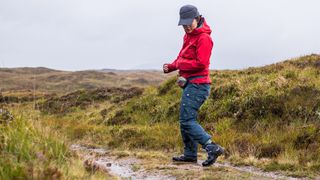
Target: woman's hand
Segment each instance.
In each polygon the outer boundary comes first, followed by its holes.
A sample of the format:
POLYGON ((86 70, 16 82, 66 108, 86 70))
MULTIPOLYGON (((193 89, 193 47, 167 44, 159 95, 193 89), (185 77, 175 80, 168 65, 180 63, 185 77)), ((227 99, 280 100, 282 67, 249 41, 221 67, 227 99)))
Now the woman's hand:
POLYGON ((169 69, 168 64, 164 64, 163 67, 163 72, 165 73, 169 73, 169 69))

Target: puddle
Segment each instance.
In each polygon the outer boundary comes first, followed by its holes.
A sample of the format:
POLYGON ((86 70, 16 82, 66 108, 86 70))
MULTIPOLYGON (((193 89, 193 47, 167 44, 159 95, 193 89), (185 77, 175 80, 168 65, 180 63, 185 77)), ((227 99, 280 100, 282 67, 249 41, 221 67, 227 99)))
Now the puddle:
POLYGON ((157 172, 152 172, 141 169, 135 171, 133 170, 135 165, 139 165, 140 160, 132 158, 127 158, 127 157, 119 159, 110 155, 107 155, 111 152, 105 150, 101 148, 91 148, 79 145, 72 145, 71 150, 79 152, 82 157, 87 162, 92 166, 100 170, 105 171, 114 176, 119 177, 123 179, 136 179, 169 180, 176 179, 175 177, 164 175, 157 172))

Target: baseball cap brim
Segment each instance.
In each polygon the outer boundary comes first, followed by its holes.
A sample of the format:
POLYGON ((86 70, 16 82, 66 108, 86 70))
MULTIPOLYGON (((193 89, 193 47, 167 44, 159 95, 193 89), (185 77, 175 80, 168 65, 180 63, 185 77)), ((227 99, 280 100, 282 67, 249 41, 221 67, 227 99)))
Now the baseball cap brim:
POLYGON ((195 18, 191 18, 187 19, 180 19, 178 25, 191 25, 194 19, 195 18))

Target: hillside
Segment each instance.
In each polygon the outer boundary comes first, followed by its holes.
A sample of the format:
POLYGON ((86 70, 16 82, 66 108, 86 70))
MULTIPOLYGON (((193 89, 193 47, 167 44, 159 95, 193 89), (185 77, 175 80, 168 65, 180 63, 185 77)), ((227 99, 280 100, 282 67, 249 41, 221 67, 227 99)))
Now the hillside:
POLYGON ((73 72, 69 71, 61 71, 40 67, 38 68, 0 68, 0 92, 9 91, 32 91, 50 93, 66 93, 81 89, 92 89, 104 87, 127 87, 127 88, 136 86, 141 87, 145 87, 151 85, 158 85, 170 76, 164 74, 160 71, 146 71, 148 70, 135 71, 125 70, 121 71, 115 70, 111 71, 103 70, 97 70, 77 71, 73 72))
MULTIPOLYGON (((212 72, 211 76, 213 83, 210 97, 202 107, 198 116, 200 122, 206 130, 213 134, 214 140, 223 145, 227 150, 228 160, 234 163, 259 166, 266 170, 278 170, 287 171, 299 176, 312 174, 320 169, 320 55, 310 55, 258 68, 249 68, 244 70, 216 71, 212 72)), ((122 146, 132 148, 142 147, 146 149, 171 149, 182 143, 179 138, 175 138, 174 134, 178 133, 178 122, 179 100, 181 93, 181 89, 175 85, 175 77, 163 83, 159 88, 149 88, 143 96, 131 100, 124 105, 117 108, 110 109, 111 113, 104 119, 107 124, 120 125, 121 131, 114 132, 117 139, 110 141, 109 145, 117 147, 122 146), (143 125, 156 126, 158 132, 154 132, 149 128, 142 128, 143 125), (120 140, 124 138, 128 141, 124 144, 120 140), (129 129, 131 135, 128 140, 127 133, 129 129)))
MULTIPOLYGON (((226 155, 218 160, 219 165, 208 168, 171 166, 171 156, 182 152, 183 147, 180 135, 178 114, 181 94, 181 90, 175 83, 176 78, 172 77, 165 81, 159 86, 130 87, 111 87, 75 90, 75 91, 61 94, 49 95, 38 93, 30 103, 12 100, 0 101, 0 107, 3 119, 0 123, 0 128, 4 133, 0 137, 0 177, 26 177, 31 174, 35 177, 53 177, 57 175, 62 178, 83 178, 89 176, 93 179, 106 176, 97 173, 91 173, 98 171, 93 164, 94 160, 85 162, 83 168, 81 161, 82 156, 74 155, 68 147, 77 147, 81 149, 89 149, 91 156, 96 148, 103 148, 108 150, 103 156, 110 154, 116 156, 115 161, 127 158, 137 158, 144 163, 129 165, 133 172, 145 169, 145 173, 161 171, 178 179, 208 179, 212 178, 223 179, 237 178, 244 179, 252 179, 261 178, 251 174, 237 171, 244 166, 253 166, 261 169, 265 172, 275 172, 286 176, 320 178, 320 55, 313 54, 262 67, 239 70, 211 71, 212 84, 210 96, 201 108, 198 117, 201 124, 212 135, 214 140, 226 148, 226 155)), ((8 97, 21 96, 20 92, 6 92, 1 96, 8 97)), ((103 77, 112 76, 114 72, 106 71, 103 77)), ((69 73, 73 72, 50 72, 43 74, 69 73)), ((204 159, 206 155, 200 152, 199 159, 204 159)), ((92 75, 92 79, 98 78, 92 75)))

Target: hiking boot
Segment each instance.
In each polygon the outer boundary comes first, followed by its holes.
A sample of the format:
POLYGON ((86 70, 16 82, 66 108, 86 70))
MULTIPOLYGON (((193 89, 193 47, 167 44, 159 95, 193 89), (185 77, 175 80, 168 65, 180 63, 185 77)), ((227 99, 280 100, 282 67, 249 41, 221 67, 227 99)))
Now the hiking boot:
POLYGON ((215 163, 218 157, 224 153, 224 149, 220 146, 214 143, 211 143, 205 146, 205 150, 207 151, 208 155, 207 161, 206 159, 202 164, 204 166, 209 166, 215 163))
POLYGON ((197 163, 197 158, 185 157, 187 156, 182 155, 181 156, 177 156, 172 158, 173 162, 178 162, 193 163, 197 163))

